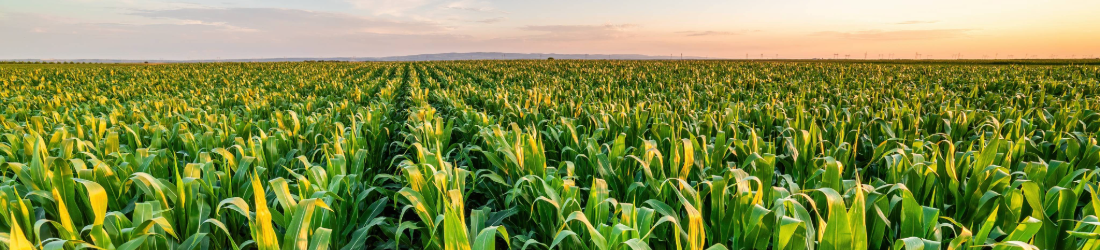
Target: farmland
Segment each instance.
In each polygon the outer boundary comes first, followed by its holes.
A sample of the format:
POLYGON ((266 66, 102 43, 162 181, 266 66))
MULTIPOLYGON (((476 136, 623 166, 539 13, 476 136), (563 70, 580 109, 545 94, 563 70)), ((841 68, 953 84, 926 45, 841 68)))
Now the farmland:
POLYGON ((672 250, 767 249, 1100 249, 1100 144, 1100 68, 1094 60, 1084 64, 859 63, 712 61, 515 61, 486 61, 333 63, 211 63, 144 65, 0 65, 0 247, 11 249, 68 249, 88 247, 107 249, 510 249, 672 250))

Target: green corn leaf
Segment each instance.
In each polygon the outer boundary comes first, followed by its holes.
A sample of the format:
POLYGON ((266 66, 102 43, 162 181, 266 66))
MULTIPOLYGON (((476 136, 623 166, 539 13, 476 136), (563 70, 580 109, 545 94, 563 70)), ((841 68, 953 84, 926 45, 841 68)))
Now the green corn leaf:
POLYGON ((462 195, 459 190, 450 190, 447 194, 449 198, 444 214, 444 246, 446 250, 468 250, 472 247, 467 235, 468 231, 464 213, 464 203, 462 195))
POLYGON ((495 243, 496 243, 495 238, 499 234, 501 238, 505 240, 507 246, 511 245, 509 236, 507 232, 504 227, 500 226, 491 226, 483 229, 478 233, 472 246, 472 250, 493 250, 497 249, 495 243))
POLYGON ((329 209, 327 205, 321 200, 312 198, 303 200, 299 203, 292 218, 285 234, 282 249, 308 249, 310 236, 311 226, 315 213, 315 209, 319 207, 325 209, 329 209))
POLYGON ((332 230, 325 228, 318 228, 314 233, 314 234, 309 245, 308 250, 327 250, 328 246, 331 241, 331 236, 332 230))

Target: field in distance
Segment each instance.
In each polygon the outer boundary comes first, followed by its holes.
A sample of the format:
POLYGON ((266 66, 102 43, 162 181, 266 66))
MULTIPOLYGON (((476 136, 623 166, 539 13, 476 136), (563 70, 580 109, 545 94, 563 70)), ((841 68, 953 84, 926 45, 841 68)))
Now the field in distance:
POLYGON ((109 64, 0 64, 0 247, 11 249, 342 249, 589 249, 593 250, 852 249, 1100 249, 1100 144, 1100 60, 953 61, 850 61, 846 60, 760 61, 480 60, 476 61, 384 62, 109 64))

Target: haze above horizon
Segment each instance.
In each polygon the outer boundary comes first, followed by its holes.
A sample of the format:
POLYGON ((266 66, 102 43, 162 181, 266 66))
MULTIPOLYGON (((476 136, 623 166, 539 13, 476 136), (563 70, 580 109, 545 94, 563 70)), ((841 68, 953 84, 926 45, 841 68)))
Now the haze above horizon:
POLYGON ((717 58, 827 58, 876 59, 881 57, 912 58, 972 58, 1074 58, 1100 56, 1100 15, 1090 13, 1100 9, 1100 1, 1071 0, 1047 1, 1005 0, 896 2, 886 1, 820 1, 798 0, 768 1, 611 1, 355 0, 245 0, 241 1, 189 0, 185 2, 144 0, 42 0, 32 1, 0 0, 0 59, 148 59, 185 60, 227 58, 326 57, 380 57, 453 52, 494 51, 520 53, 684 55, 717 58))

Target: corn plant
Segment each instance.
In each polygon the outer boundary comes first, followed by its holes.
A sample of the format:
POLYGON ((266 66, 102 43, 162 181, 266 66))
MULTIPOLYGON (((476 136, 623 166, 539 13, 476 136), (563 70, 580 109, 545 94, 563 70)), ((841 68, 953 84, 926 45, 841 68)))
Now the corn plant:
POLYGON ((1001 64, 885 61, 878 63, 697 61, 519 61, 230 63, 49 65, 0 63, 0 249, 471 249, 710 250, 733 249, 813 250, 818 249, 1100 249, 1100 142, 1100 69, 1095 61, 1053 61, 1042 65, 1009 60, 1001 64))

